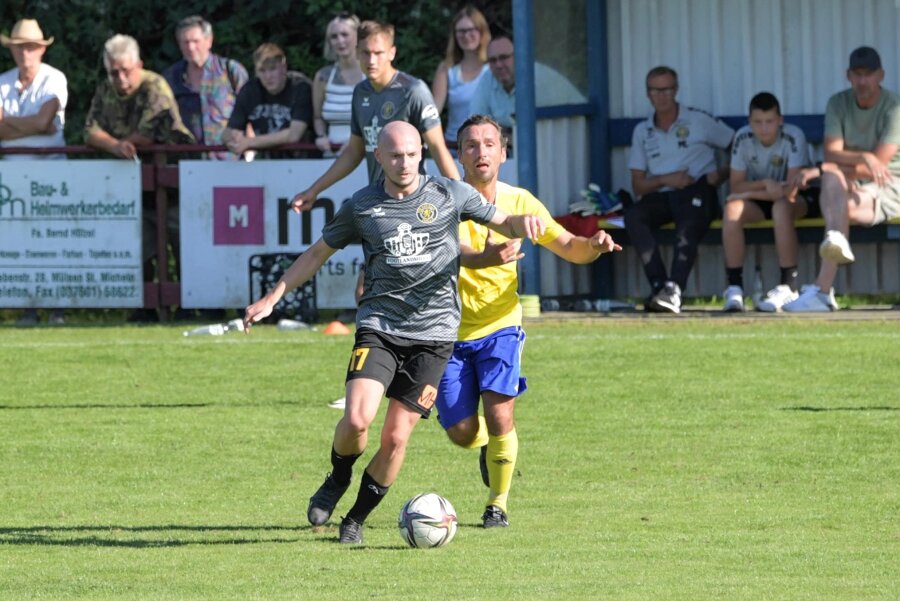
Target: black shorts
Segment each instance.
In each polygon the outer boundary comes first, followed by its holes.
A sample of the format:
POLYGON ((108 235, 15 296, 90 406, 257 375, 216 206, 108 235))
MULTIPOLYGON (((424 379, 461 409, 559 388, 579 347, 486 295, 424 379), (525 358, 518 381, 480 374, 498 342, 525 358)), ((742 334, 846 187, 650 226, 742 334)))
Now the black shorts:
MULTIPOLYGON (((798 191, 798 198, 802 197, 805 202, 807 207, 807 211, 803 218, 805 219, 821 217, 821 212, 819 204, 819 196, 820 188, 811 186, 806 189, 798 191)), ((774 202, 760 201, 751 198, 748 202, 755 204, 762 212, 766 220, 772 220, 774 202)))
POLYGON ((355 342, 347 372, 347 381, 359 378, 371 379, 383 383, 388 398, 395 398, 426 418, 430 413, 436 398, 437 388, 454 346, 454 342, 431 342, 404 338, 364 328, 356 331, 355 342))

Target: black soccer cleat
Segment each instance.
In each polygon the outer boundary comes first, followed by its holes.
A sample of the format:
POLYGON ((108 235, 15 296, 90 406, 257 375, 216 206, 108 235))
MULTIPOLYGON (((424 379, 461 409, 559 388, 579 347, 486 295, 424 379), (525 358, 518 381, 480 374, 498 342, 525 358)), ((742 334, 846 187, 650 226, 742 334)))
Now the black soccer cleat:
POLYGON ((489 488, 490 487, 489 478, 489 473, 487 463, 487 445, 483 445, 485 446, 480 447, 479 462, 479 466, 482 479, 485 486, 489 488))
POLYGON ((509 523, 507 515, 503 510, 498 507, 493 505, 488 505, 482 517, 484 528, 504 527, 508 527, 509 523))
POLYGON ((342 486, 337 484, 329 473, 323 483, 310 499, 307 513, 308 521, 314 526, 320 526, 326 523, 330 517, 335 507, 348 488, 350 483, 342 486))
POLYGON ((344 544, 363 544, 363 539, 362 532, 363 528, 363 524, 357 522, 353 519, 349 517, 344 517, 340 525, 339 532, 339 543, 344 544))

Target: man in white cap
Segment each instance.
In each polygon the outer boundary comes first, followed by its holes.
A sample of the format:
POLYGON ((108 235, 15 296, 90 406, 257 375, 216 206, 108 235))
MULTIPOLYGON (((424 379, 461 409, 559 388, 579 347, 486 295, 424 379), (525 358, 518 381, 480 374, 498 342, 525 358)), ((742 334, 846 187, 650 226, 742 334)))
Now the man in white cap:
MULTIPOLYGON (((0 146, 43 147, 65 146, 63 134, 66 104, 68 95, 66 77, 60 70, 41 62, 47 47, 53 43, 53 37, 46 39, 37 21, 32 19, 22 19, 15 24, 9 36, 0 35, 0 43, 9 49, 17 67, 0 75, 0 146)), ((66 155, 56 154, 51 155, 12 154, 0 156, 3 160, 63 159, 66 155)), ((36 309, 27 309, 19 320, 19 324, 30 325, 38 322, 36 309)), ((64 322, 63 311, 59 309, 50 312, 49 323, 60 324, 64 322)))

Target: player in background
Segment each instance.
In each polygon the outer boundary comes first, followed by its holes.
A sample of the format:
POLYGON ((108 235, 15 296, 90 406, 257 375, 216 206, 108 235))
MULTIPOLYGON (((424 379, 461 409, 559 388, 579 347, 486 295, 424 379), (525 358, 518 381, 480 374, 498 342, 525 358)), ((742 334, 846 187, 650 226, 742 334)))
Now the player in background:
MULTIPOLYGON (((522 310, 518 298, 517 260, 523 257, 520 238, 495 233, 473 222, 463 222, 459 228, 462 265, 459 277, 459 289, 462 305, 462 319, 453 353, 441 381, 436 402, 440 422, 453 443, 466 448, 481 448, 482 478, 490 490, 483 518, 484 528, 508 526, 507 501, 517 457, 518 443, 514 420, 515 399, 526 390, 526 381, 520 374, 521 356, 525 335, 522 329, 522 310), (484 417, 477 414, 480 397, 484 404, 484 417)), ((586 264, 596 260, 601 254, 622 249, 604 230, 589 238, 573 235, 553 220, 546 208, 530 192, 498 181, 499 167, 506 159, 507 140, 498 123, 489 116, 475 115, 464 121, 458 132, 459 157, 464 169, 464 181, 474 187, 493 205, 506 214, 529 214, 538 216, 547 228, 537 242, 569 262, 586 264)))
MULTIPOLYGON (((295 195, 291 205, 295 212, 312 208, 319 194, 354 171, 362 160, 366 158, 370 185, 376 182, 382 177, 382 169, 374 154, 382 128, 389 122, 404 121, 414 126, 422 135, 441 173, 448 178, 458 179, 459 175, 454 161, 446 147, 439 114, 427 84, 412 76, 395 68, 392 63, 396 54, 393 25, 374 21, 365 21, 359 26, 357 46, 360 65, 367 77, 354 88, 351 109, 351 136, 344 149, 324 174, 306 190, 295 195)), ((424 163, 418 166, 419 174, 425 174, 424 163)))
POLYGON ((341 522, 339 542, 362 544, 363 522, 385 496, 404 462, 407 442, 419 419, 430 415, 439 382, 452 349, 459 323, 460 307, 457 285, 460 252, 458 237, 460 221, 472 218, 510 237, 536 239, 545 234, 541 219, 532 215, 510 216, 488 204, 474 188, 456 180, 418 174, 422 148, 421 136, 414 126, 399 120, 382 128, 375 156, 384 170, 384 179, 355 193, 323 230, 322 237, 294 262, 270 293, 245 309, 244 329, 266 317, 286 292, 310 279, 335 251, 351 243, 362 242, 366 266, 365 285, 357 314, 357 330, 346 378, 346 409, 336 428, 331 451, 332 471, 310 499, 307 516, 313 526, 325 524, 351 482, 352 468, 367 446, 370 426, 385 395, 390 397, 378 449, 363 472, 356 501, 341 522))

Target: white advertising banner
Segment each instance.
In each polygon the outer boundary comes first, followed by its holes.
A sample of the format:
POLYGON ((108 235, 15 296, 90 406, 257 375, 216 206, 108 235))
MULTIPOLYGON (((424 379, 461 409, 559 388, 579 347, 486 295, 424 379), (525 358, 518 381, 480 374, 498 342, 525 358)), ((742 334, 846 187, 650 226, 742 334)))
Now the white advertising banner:
MULTIPOLYGON (((289 209, 292 197, 310 185, 331 166, 333 159, 316 160, 265 160, 249 162, 180 161, 180 199, 181 293, 182 305, 187 308, 243 308, 251 301, 250 264, 252 256, 271 254, 296 254, 304 251, 318 239, 324 226, 333 216, 339 207, 357 191, 368 184, 365 163, 319 196, 313 209, 298 216, 289 209)), ((337 251, 316 275, 317 307, 338 309, 355 307, 354 288, 364 258, 359 244, 337 251)), ((503 166, 502 175, 516 173, 512 161, 503 166)), ((430 160, 426 166, 429 173, 438 172, 430 160)), ((504 180, 514 183, 514 176, 504 180)))
POLYGON ((139 307, 143 305, 141 230, 141 174, 139 165, 121 160, 37 160, 33 161, 0 161, 0 308, 94 308, 139 307))

